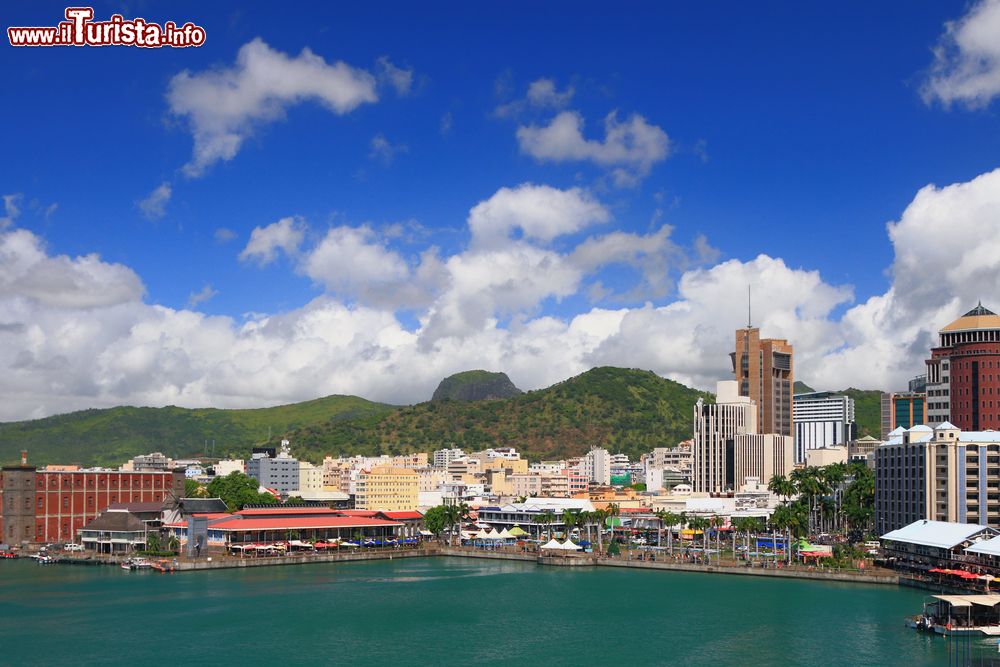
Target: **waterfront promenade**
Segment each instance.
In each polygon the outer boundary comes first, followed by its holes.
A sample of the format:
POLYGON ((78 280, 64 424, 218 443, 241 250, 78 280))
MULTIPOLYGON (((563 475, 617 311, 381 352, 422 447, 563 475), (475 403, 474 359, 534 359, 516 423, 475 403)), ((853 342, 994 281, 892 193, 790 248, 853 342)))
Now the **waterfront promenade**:
MULTIPOLYGON (((900 575, 893 571, 880 568, 861 570, 818 569, 796 565, 776 567, 747 567, 745 563, 736 563, 724 561, 720 564, 706 564, 665 560, 656 561, 632 559, 626 554, 616 557, 597 556, 583 553, 551 555, 543 552, 508 549, 485 550, 472 547, 460 547, 428 542, 418 547, 402 549, 366 549, 324 554, 295 553, 277 557, 242 558, 218 554, 202 558, 179 558, 169 560, 175 572, 203 571, 207 570, 383 560, 410 558, 446 557, 530 562, 553 567, 606 567, 777 578, 845 582, 880 585, 900 585, 900 575)), ((87 559, 75 559, 63 558, 63 562, 116 565, 121 561, 117 558, 94 557, 87 559)), ((920 585, 909 581, 909 585, 920 585)))

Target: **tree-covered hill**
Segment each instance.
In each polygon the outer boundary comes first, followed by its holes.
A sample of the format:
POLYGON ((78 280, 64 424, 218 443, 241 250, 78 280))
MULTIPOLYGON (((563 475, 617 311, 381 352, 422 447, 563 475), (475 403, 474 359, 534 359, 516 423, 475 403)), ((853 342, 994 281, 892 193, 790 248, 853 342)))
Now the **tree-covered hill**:
POLYGON ((700 396, 710 401, 713 397, 647 371, 604 367, 592 370, 548 388, 490 401, 437 400, 406 407, 389 406, 350 396, 333 396, 297 404, 250 410, 121 407, 101 410, 89 410, 30 421, 0 424, 0 462, 16 461, 20 449, 28 449, 31 463, 119 464, 135 455, 158 450, 173 457, 203 454, 246 456, 254 445, 275 444, 283 437, 290 438, 294 454, 317 463, 326 454, 372 454, 423 451, 454 445, 472 449, 494 446, 514 446, 532 459, 580 455, 596 444, 634 457, 657 446, 672 446, 691 435, 693 405, 700 396))
POLYGON ((351 396, 331 396, 305 402, 260 409, 205 409, 126 407, 86 410, 35 420, 0 424, 0 462, 18 461, 21 449, 27 449, 32 464, 73 463, 88 465, 117 465, 137 454, 159 451, 173 457, 182 457, 200 453, 224 457, 231 453, 242 456, 255 445, 304 425, 339 420, 361 419, 371 415, 383 415, 397 408, 351 396))
POLYGON ((480 402, 433 401, 398 409, 385 415, 303 427, 289 434, 296 450, 314 459, 324 453, 393 453, 428 451, 446 446, 457 446, 470 450, 493 446, 513 446, 532 459, 558 458, 583 454, 596 444, 635 457, 658 446, 671 446, 691 436, 693 407, 699 396, 712 401, 712 394, 700 392, 647 371, 604 367, 596 368, 548 388, 500 400, 480 402))

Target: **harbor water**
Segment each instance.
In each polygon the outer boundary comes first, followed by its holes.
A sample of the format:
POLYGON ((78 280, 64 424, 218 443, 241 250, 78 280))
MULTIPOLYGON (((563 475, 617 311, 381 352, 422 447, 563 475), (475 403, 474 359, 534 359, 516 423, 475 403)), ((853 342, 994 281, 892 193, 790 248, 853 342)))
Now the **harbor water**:
POLYGON ((49 664, 157 664, 208 665, 306 664, 481 665, 532 664, 564 665, 906 665, 947 665, 950 641, 904 628, 903 617, 918 612, 926 593, 908 588, 610 568, 548 568, 531 563, 447 558, 420 558, 169 574, 124 571, 117 567, 39 566, 25 560, 0 562, 0 665, 49 664))

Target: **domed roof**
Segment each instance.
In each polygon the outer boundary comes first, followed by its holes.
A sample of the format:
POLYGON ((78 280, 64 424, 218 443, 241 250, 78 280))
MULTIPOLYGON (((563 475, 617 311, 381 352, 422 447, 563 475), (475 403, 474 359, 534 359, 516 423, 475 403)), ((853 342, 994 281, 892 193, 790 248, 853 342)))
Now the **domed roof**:
POLYGON ((986 329, 1000 329, 1000 316, 982 306, 981 301, 976 307, 965 314, 942 329, 940 333, 959 331, 964 331, 986 329))

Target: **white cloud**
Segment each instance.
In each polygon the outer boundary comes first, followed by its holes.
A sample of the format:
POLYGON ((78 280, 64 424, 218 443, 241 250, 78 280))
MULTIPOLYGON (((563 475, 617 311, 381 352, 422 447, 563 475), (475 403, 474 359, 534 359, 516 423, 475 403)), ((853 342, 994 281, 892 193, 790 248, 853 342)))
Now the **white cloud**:
POLYGON ((931 70, 922 90, 925 101, 939 100, 946 106, 956 102, 963 103, 971 108, 987 106, 1000 92, 1000 0, 981 0, 972 5, 967 13, 957 20, 945 23, 945 32, 934 50, 935 58, 931 70))
POLYGON ((400 68, 394 65, 387 56, 381 56, 377 62, 379 69, 380 78, 388 83, 393 87, 398 95, 404 96, 410 93, 413 82, 413 70, 400 68))
POLYGON ((237 236, 236 232, 228 228, 220 227, 215 230, 214 237, 217 243, 225 244, 235 239, 237 236))
POLYGON ((367 226, 355 227, 342 226, 329 229, 324 238, 304 256, 299 269, 315 281, 324 285, 328 292, 352 298, 362 295, 372 299, 384 288, 388 287, 390 294, 395 286, 405 282, 410 276, 410 270, 403 258, 380 242, 373 230, 367 226))
POLYGON ((467 220, 474 246, 483 247, 502 245, 509 239, 512 232, 518 231, 526 238, 544 242, 550 241, 559 236, 573 233, 596 223, 605 223, 611 218, 608 210, 587 192, 579 188, 560 190, 549 186, 526 183, 514 188, 502 188, 489 199, 477 204, 471 211, 467 220))
POLYGON ((439 126, 440 132, 443 135, 447 135, 451 132, 453 125, 453 114, 449 111, 442 115, 439 126))
POLYGON ((198 176, 218 160, 231 160, 238 152, 244 140, 259 126, 283 118, 286 107, 312 100, 319 101, 333 113, 343 116, 363 104, 377 102, 375 77, 365 70, 352 67, 340 61, 330 64, 307 48, 294 58, 272 48, 258 38, 241 47, 234 66, 195 73, 184 71, 174 76, 169 85, 167 96, 171 112, 188 120, 194 139, 194 154, 184 171, 190 176, 198 176))
POLYGON ((103 262, 97 254, 91 254, 73 258, 63 255, 52 257, 47 255, 43 241, 37 236, 26 229, 14 229, 0 233, 0 300, 25 300, 60 309, 86 309, 102 307, 139 300, 144 290, 141 280, 132 270, 122 265, 103 262))
POLYGON ((540 126, 532 125, 519 127, 516 133, 521 151, 542 162, 589 161, 601 166, 613 168, 612 174, 618 186, 630 186, 646 175, 654 164, 667 158, 670 146, 669 137, 660 127, 648 123, 643 116, 634 113, 624 122, 619 121, 615 111, 604 118, 605 136, 603 140, 587 139, 583 136, 583 117, 576 111, 564 111, 557 115, 548 125, 540 126))
MULTIPOLYGON (((641 236, 612 231, 560 249, 546 244, 593 223, 594 209, 566 224, 503 223, 502 242, 471 246, 444 258, 432 247, 410 262, 368 226, 329 229, 314 246, 304 248, 304 227, 289 217, 285 227, 298 235, 286 246, 263 242, 251 259, 282 251, 293 254, 295 267, 338 295, 318 297, 301 308, 242 321, 142 303, 142 284, 132 270, 91 256, 73 258, 48 255, 39 237, 18 228, 0 235, 0 419, 17 419, 86 407, 121 404, 244 407, 281 403, 341 392, 400 404, 426 399, 442 376, 481 366, 504 369, 520 388, 538 389, 599 364, 644 368, 705 389, 730 376, 729 357, 735 329, 745 325, 747 283, 753 286, 755 323, 765 336, 788 338, 796 348, 796 376, 819 388, 899 388, 921 369, 937 331, 982 298, 985 306, 998 308, 995 286, 1000 280, 1000 173, 999 169, 965 183, 922 188, 887 231, 895 252, 887 291, 855 304, 851 287, 827 283, 819 273, 766 255, 701 267, 694 264, 715 254, 703 239, 687 251, 674 245, 667 226, 641 236), (659 303, 626 308, 597 307, 567 318, 541 314, 542 304, 574 297, 592 288, 596 267, 624 263, 639 272, 638 288, 651 292, 666 289, 659 273, 679 274, 676 291, 659 303), (400 288, 417 292, 417 327, 404 327, 387 292, 400 288)), ((575 209, 581 205, 567 190, 549 199, 575 209)), ((521 219, 510 212, 499 218, 521 219)))
MULTIPOLYGON (((502 118, 516 117, 529 110, 559 109, 565 107, 573 98, 575 91, 571 85, 560 91, 552 78, 539 78, 529 84, 525 97, 513 99, 496 107, 493 115, 502 118)), ((510 83, 502 76, 497 81, 495 85, 497 95, 503 98, 512 93, 510 83)))
POLYGON ((542 78, 532 82, 529 86, 527 94, 527 100, 531 105, 542 108, 562 108, 570 102, 575 92, 572 86, 568 86, 565 90, 561 91, 558 90, 555 83, 552 79, 542 78))
POLYGON ((2 195, 4 207, 4 216, 0 218, 0 231, 14 223, 19 216, 21 211, 20 207, 23 197, 20 193, 2 195))
POLYGON ((387 165, 391 164, 397 155, 408 152, 408 147, 403 144, 393 144, 387 140, 383 134, 379 133, 374 136, 370 143, 370 147, 369 158, 378 160, 387 165))
POLYGON ((305 225, 298 217, 285 217, 274 223, 263 227, 257 227, 252 231, 250 240, 239 255, 240 261, 253 261, 262 266, 269 264, 275 260, 279 250, 290 256, 296 255, 304 237, 305 225))
POLYGON ((165 214, 165 208, 172 195, 172 188, 170 182, 163 182, 157 187, 145 198, 139 201, 138 205, 145 217, 151 220, 162 218, 165 214))
POLYGON ((188 307, 192 308, 200 304, 208 301, 218 294, 218 291, 213 288, 210 284, 206 283, 200 291, 190 293, 188 301, 188 307))

